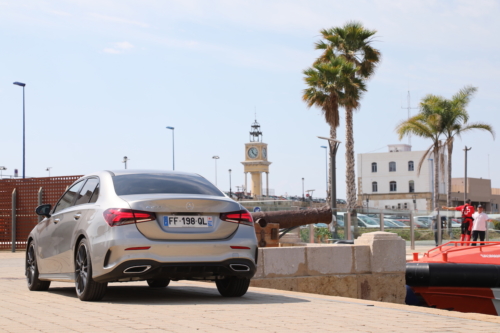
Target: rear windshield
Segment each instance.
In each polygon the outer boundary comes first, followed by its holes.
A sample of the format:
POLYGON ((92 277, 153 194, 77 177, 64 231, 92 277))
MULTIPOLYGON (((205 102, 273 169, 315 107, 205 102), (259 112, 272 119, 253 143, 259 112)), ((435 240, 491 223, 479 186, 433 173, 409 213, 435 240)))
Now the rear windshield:
POLYGON ((200 176, 177 174, 173 175, 167 174, 134 174, 114 176, 113 179, 116 195, 148 194, 194 194, 218 196, 224 196, 222 192, 204 178, 200 176))

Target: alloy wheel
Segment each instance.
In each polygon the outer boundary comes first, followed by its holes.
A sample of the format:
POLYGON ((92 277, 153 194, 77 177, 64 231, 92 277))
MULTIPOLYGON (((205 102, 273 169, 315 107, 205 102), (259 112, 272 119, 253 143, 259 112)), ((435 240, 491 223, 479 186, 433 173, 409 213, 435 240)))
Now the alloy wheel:
POLYGON ((83 293, 87 284, 88 276, 88 266, 87 249, 85 244, 81 244, 78 250, 77 255, 75 262, 75 270, 76 280, 75 284, 76 286, 76 290, 79 295, 83 293))
POLYGON ((26 272, 27 282, 29 286, 32 286, 34 281, 36 265, 35 259, 34 248, 33 244, 31 244, 28 251, 26 259, 26 272))

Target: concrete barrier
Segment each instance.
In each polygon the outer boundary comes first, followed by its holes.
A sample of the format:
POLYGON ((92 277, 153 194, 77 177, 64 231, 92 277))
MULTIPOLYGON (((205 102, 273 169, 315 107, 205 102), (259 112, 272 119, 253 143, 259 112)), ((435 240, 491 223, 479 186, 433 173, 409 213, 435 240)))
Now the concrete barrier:
POLYGON ((405 266, 406 262, 405 249, 405 241, 395 234, 386 232, 375 232, 364 234, 355 240, 354 245, 339 244, 323 245, 315 245, 273 248, 259 248, 259 259, 256 276, 252 279, 251 286, 312 293, 398 303, 404 303, 405 293, 405 266))

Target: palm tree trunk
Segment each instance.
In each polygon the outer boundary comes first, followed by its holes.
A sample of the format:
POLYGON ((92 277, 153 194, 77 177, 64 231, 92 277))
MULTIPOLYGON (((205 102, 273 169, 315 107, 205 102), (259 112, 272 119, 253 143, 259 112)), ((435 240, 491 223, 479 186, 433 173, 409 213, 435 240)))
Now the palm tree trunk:
POLYGON ((435 144, 434 149, 434 172, 435 176, 434 183, 434 201, 433 205, 434 205, 433 209, 437 208, 438 207, 439 197, 439 160, 439 142, 438 140, 435 144))
POLYGON ((351 211, 355 208, 356 204, 356 193, 355 170, 354 148, 353 125, 353 110, 349 107, 345 107, 346 114, 345 118, 346 126, 346 144, 345 142, 346 152, 345 154, 346 158, 346 192, 347 210, 351 211))
MULTIPOLYGON (((332 171, 336 171, 331 169, 333 168, 331 157, 330 159, 329 157, 328 166, 329 164, 328 173, 328 178, 327 197, 326 202, 328 207, 330 207, 332 191, 331 187, 331 183, 332 179, 331 180, 332 171)), ((330 126, 330 138, 336 139, 336 127, 330 126)), ((334 152, 333 151, 333 146, 328 141, 328 148, 330 156, 332 156, 334 152)))
POLYGON ((447 173, 448 171, 447 179, 448 183, 447 184, 447 207, 451 207, 452 206, 451 199, 451 193, 452 165, 452 159, 453 143, 453 139, 451 139, 448 143, 447 147, 448 149, 448 154, 447 173))

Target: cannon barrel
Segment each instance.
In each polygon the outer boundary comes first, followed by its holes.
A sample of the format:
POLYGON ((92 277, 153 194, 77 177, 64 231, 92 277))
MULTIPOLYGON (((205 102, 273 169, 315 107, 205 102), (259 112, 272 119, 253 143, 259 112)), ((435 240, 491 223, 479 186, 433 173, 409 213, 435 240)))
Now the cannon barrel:
POLYGON ((329 224, 332 220, 332 210, 329 208, 314 208, 314 209, 286 211, 256 212, 252 213, 253 220, 264 228, 269 223, 278 223, 281 228, 291 228, 309 224, 322 223, 329 224))

